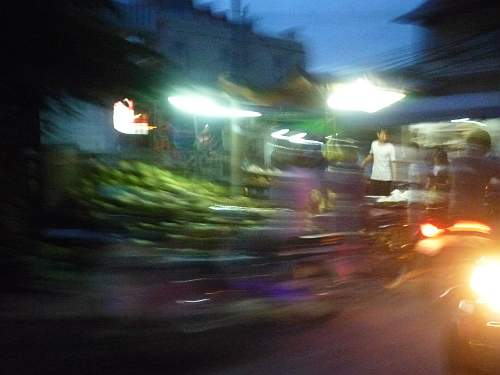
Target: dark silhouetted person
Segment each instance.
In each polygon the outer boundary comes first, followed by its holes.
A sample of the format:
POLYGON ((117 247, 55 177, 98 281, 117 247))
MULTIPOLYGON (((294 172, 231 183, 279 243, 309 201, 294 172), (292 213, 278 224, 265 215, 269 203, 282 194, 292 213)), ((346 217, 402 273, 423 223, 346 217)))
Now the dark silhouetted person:
POLYGON ((493 177, 499 177, 500 173, 500 165, 497 159, 492 158, 489 154, 491 147, 491 138, 488 132, 481 129, 477 129, 470 134, 466 140, 466 149, 464 155, 453 160, 451 164, 450 173, 451 180, 450 203, 450 214, 452 218, 463 219, 470 219, 483 220, 487 219, 487 210, 485 204, 485 198, 486 188, 493 177))
POLYGON ((445 151, 441 149, 437 149, 433 155, 433 166, 428 177, 427 185, 427 189, 435 191, 444 193, 448 192, 450 187, 449 170, 449 163, 447 155, 445 151))

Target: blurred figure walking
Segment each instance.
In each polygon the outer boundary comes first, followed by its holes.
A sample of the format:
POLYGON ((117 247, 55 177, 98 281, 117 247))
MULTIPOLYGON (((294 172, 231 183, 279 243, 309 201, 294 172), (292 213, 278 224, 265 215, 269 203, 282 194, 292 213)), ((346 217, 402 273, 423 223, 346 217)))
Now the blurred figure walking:
POLYGON ((446 151, 438 147, 433 154, 433 164, 431 169, 427 178, 426 190, 428 191, 428 209, 433 210, 433 217, 443 217, 447 215, 449 201, 450 179, 449 163, 446 151))
POLYGON ((449 180, 449 163, 448 159, 447 154, 444 150, 439 148, 434 152, 433 157, 433 166, 431 172, 428 177, 427 184, 427 190, 431 190, 444 193, 448 192, 450 187, 449 180))
POLYGON ((408 223, 413 232, 415 232, 415 228, 417 228, 422 218, 422 212, 425 206, 425 196, 426 178, 428 174, 428 170, 424 164, 419 145, 415 142, 410 142, 407 147, 408 177, 408 189, 409 193, 408 204, 408 223))

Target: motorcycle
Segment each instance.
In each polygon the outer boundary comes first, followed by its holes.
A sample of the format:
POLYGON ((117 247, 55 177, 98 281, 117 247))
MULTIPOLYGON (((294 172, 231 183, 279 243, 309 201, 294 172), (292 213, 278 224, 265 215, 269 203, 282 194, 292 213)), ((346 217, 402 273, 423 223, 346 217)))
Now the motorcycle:
POLYGON ((159 321, 168 322, 170 331, 186 334, 195 334, 233 327, 274 323, 288 324, 320 322, 339 312, 348 294, 357 284, 356 274, 360 272, 360 264, 365 245, 358 237, 358 233, 330 233, 319 235, 306 235, 292 238, 277 244, 270 241, 267 249, 259 244, 250 244, 252 251, 235 250, 203 252, 170 250, 162 256, 153 256, 149 253, 134 255, 133 260, 120 249, 102 258, 94 285, 98 287, 97 293, 104 302, 102 314, 110 318, 159 321))
POLYGON ((498 354, 500 354, 500 295, 499 291, 500 285, 500 256, 489 254, 482 257, 474 263, 467 274, 463 283, 455 287, 448 298, 454 301, 454 307, 451 311, 451 316, 445 327, 445 355, 447 368, 452 374, 460 371, 471 373, 475 371, 494 370, 498 364, 498 354))
POLYGON ((432 297, 443 310, 446 321, 444 332, 446 369, 451 373, 470 373, 475 371, 493 369, 496 355, 500 354, 500 243, 491 225, 476 221, 458 220, 446 223, 427 221, 420 226, 421 237, 414 247, 417 253, 426 255, 429 271, 426 279, 427 285, 433 293, 432 297))

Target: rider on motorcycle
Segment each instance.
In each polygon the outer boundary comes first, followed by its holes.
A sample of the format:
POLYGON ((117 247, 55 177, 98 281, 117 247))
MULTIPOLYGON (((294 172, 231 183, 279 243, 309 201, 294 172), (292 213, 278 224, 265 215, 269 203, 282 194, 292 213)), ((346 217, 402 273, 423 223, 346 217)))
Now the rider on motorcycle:
POLYGON ((491 148, 491 137, 485 130, 477 129, 470 134, 466 140, 466 149, 464 155, 454 159, 451 164, 451 185, 449 214, 451 218, 480 220, 481 221, 488 220, 488 213, 485 203, 485 195, 486 189, 491 179, 500 176, 500 162, 489 155, 491 148))
MULTIPOLYGON (((456 221, 475 221, 492 223, 485 200, 486 189, 492 178, 500 176, 500 162, 489 155, 491 148, 491 138, 487 131, 476 129, 466 138, 466 149, 462 156, 456 158, 451 162, 450 171, 451 184, 450 195, 450 201, 448 213, 441 213, 442 217, 434 217, 430 218, 444 224, 456 221)), ((441 253, 444 245, 429 251, 423 240, 415 248, 417 253, 415 258, 405 267, 397 278, 385 287, 392 288, 397 287, 407 280, 412 279, 429 271, 429 255, 435 256, 441 253)))
POLYGON ((450 219, 456 223, 469 221, 470 227, 478 231, 469 234, 457 232, 456 236, 451 235, 442 237, 456 237, 456 240, 443 247, 453 251, 438 251, 444 272, 436 274, 434 286, 440 286, 434 296, 440 302, 439 306, 447 308, 448 323, 444 326, 445 350, 445 369, 450 373, 482 373, 483 369, 492 370, 499 365, 497 360, 500 349, 498 330, 494 323, 498 320, 499 310, 497 306, 498 296, 498 239, 494 233, 498 225, 493 220, 496 216, 486 193, 490 190, 492 179, 500 177, 500 162, 489 154, 491 147, 491 138, 486 131, 479 129, 471 133, 467 139, 467 149, 465 155, 453 160, 451 171, 452 182, 450 212, 450 219))

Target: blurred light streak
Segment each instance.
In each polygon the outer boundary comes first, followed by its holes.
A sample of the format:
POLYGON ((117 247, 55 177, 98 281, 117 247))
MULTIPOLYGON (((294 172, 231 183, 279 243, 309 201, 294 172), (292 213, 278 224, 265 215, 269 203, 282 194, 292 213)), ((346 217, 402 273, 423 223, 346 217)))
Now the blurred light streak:
POLYGON ((205 299, 193 300, 179 300, 175 302, 181 304, 188 303, 198 303, 207 302, 211 300, 208 298, 203 298, 205 299))
POLYGON ((477 222, 461 221, 463 222, 458 222, 448 229, 451 231, 467 231, 478 232, 486 234, 490 234, 491 230, 490 226, 477 222))
POLYGON ((323 145, 323 142, 305 139, 306 135, 307 137, 307 132, 303 132, 288 136, 286 135, 289 131, 289 129, 282 129, 272 133, 271 136, 273 138, 283 140, 287 140, 292 143, 296 144, 313 145, 323 145))
POLYGON ((185 280, 174 281, 172 282, 177 284, 188 283, 195 282, 199 281, 210 280, 207 278, 199 278, 195 279, 185 280))
POLYGON ((224 291, 222 290, 218 290, 220 291, 208 292, 204 293, 207 295, 214 295, 224 293, 224 291))
POLYGON ((281 139, 285 140, 288 139, 288 136, 284 135, 287 134, 289 131, 289 129, 283 129, 276 131, 272 133, 271 132, 271 137, 277 139, 281 139))
POLYGON ((478 121, 470 120, 470 118, 463 118, 461 119, 455 119, 450 121, 450 122, 455 123, 467 123, 474 124, 485 127, 487 126, 486 124, 478 121))

